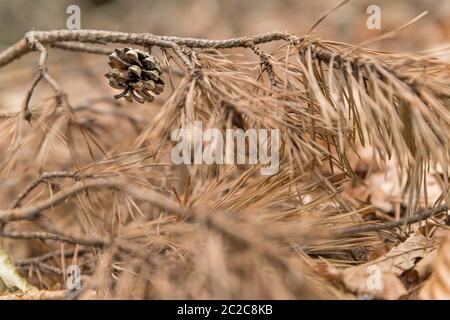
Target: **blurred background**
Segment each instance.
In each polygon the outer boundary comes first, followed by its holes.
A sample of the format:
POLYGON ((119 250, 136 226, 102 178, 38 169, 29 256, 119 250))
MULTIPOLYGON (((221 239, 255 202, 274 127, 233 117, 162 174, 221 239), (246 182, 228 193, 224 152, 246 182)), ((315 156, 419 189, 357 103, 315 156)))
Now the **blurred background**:
MULTIPOLYGON (((60 1, 50 0, 0 0, 0 44, 4 47, 14 43, 26 32, 33 29, 45 30, 66 28, 66 7, 71 4, 78 4, 81 9, 81 28, 86 29, 102 29, 132 32, 147 32, 160 34, 199 37, 222 38, 279 30, 287 30, 300 35, 306 33, 310 27, 325 11, 338 2, 327 0, 229 0, 225 1, 217 0, 67 0, 60 1)), ((378 48, 397 50, 418 50, 445 43, 450 39, 450 0, 353 0, 328 17, 317 30, 322 38, 353 43, 358 43, 369 38, 398 27, 428 9, 428 14, 411 28, 402 32, 401 38, 382 42, 378 48), (367 7, 372 4, 380 6, 381 10, 382 30, 370 30, 366 27, 367 7)))

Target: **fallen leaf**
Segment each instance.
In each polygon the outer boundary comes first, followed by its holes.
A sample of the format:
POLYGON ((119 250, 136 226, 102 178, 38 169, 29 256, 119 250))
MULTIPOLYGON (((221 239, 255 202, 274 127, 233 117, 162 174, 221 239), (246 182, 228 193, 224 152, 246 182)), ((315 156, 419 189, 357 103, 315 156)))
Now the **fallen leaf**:
POLYGON ((358 294, 358 295, 372 298, 390 300, 396 300, 407 293, 406 289, 395 274, 387 272, 381 272, 374 269, 358 267, 353 267, 342 271, 342 280, 348 289, 358 294))
POLYGON ((358 266, 347 268, 341 272, 341 279, 348 289, 360 295, 367 295, 371 297, 382 299, 398 299, 407 293, 405 288, 398 277, 406 271, 411 269, 415 266, 417 259, 422 258, 432 250, 434 245, 434 240, 425 237, 419 233, 414 233, 405 241, 401 243, 379 258, 373 261, 358 266))
POLYGON ((411 235, 407 240, 393 248, 384 256, 375 260, 377 264, 383 272, 391 272, 399 276, 404 272, 411 269, 415 266, 418 259, 422 258, 434 249, 435 241, 416 232, 411 235))

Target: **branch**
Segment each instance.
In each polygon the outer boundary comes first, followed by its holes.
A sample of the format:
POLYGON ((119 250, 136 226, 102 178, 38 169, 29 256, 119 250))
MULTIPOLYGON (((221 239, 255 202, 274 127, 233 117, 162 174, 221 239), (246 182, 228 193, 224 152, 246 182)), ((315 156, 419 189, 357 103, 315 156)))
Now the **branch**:
POLYGON ((58 251, 50 252, 36 257, 15 261, 14 262, 17 267, 23 267, 31 265, 39 264, 47 261, 53 258, 57 257, 61 257, 61 255, 65 258, 72 257, 76 252, 78 256, 80 256, 89 251, 80 247, 78 250, 65 250, 62 254, 58 251))
POLYGON ((101 248, 110 243, 109 241, 99 238, 75 237, 73 237, 66 235, 44 232, 17 232, 13 231, 9 232, 4 231, 0 231, 0 237, 10 238, 15 239, 20 239, 33 240, 37 239, 42 240, 53 240, 60 241, 72 244, 77 244, 86 246, 97 247, 101 248))
POLYGON ((80 193, 90 188, 103 187, 113 187, 118 185, 117 181, 113 179, 108 180, 102 179, 96 179, 96 180, 87 182, 80 184, 75 185, 68 189, 64 191, 59 192, 52 197, 48 199, 41 201, 37 202, 34 206, 26 208, 18 208, 14 209, 0 210, 0 223, 18 220, 31 220, 36 218, 41 212, 46 210, 61 203, 67 199, 72 196, 80 193))
POLYGON ((403 226, 425 220, 431 217, 449 210, 448 205, 441 205, 441 206, 428 210, 426 210, 418 214, 408 217, 403 218, 397 221, 393 221, 384 223, 370 224, 364 224, 341 229, 336 232, 337 235, 343 235, 356 234, 360 233, 390 229, 403 226))
POLYGON ((244 48, 248 47, 249 41, 255 45, 281 40, 299 42, 301 39, 287 32, 273 32, 224 40, 214 40, 190 38, 159 36, 147 33, 129 33, 94 30, 59 30, 55 31, 32 31, 26 34, 25 38, 20 41, 0 54, 0 67, 8 64, 26 54, 32 50, 26 38, 34 38, 43 45, 48 44, 50 45, 61 42, 73 41, 85 43, 113 43, 130 44, 144 46, 156 46, 162 48, 170 48, 174 49, 174 44, 178 46, 186 46, 192 48, 214 48, 218 49, 242 47, 244 48))
MULTIPOLYGON (((41 271, 48 273, 54 273, 59 275, 63 275, 65 273, 60 268, 50 265, 46 263, 40 263, 33 265, 33 266, 41 271)), ((23 269, 26 267, 19 267, 23 269)))
POLYGON ((42 44, 34 35, 33 33, 27 33, 25 36, 26 41, 30 49, 37 49, 40 53, 38 67, 38 74, 33 83, 26 96, 23 107, 24 116, 27 121, 30 121, 32 115, 29 109, 29 104, 33 91, 42 78, 47 82, 55 93, 56 101, 57 106, 61 105, 62 101, 64 95, 59 85, 50 75, 47 71, 47 66, 46 64, 48 56, 47 49, 42 44))
POLYGON ((271 85, 272 88, 276 87, 278 83, 275 73, 273 70, 273 66, 268 55, 260 48, 255 45, 254 43, 250 42, 249 41, 249 46, 252 50, 260 59, 260 63, 262 72, 267 72, 271 85))
POLYGON ((57 48, 70 51, 78 51, 95 54, 105 55, 109 55, 114 52, 114 48, 107 47, 102 45, 84 43, 70 42, 57 42, 50 45, 54 48, 57 48))
POLYGON ((188 215, 188 211, 174 203, 170 202, 167 198, 157 192, 149 190, 147 191, 143 191, 136 187, 129 184, 126 180, 118 178, 114 179, 103 179, 99 178, 91 181, 83 182, 83 184, 77 184, 72 186, 66 190, 59 192, 52 197, 38 202, 31 207, 2 210, 0 210, 0 223, 21 220, 32 220, 37 218, 42 212, 59 204, 72 196, 93 188, 116 188, 129 193, 144 201, 149 202, 161 208, 185 217, 188 215))
POLYGON ((14 201, 11 206, 11 209, 14 209, 20 207, 21 202, 25 199, 27 195, 31 193, 39 184, 46 182, 51 179, 58 178, 72 178, 78 180, 79 178, 78 174, 71 172, 47 172, 42 174, 41 175, 41 176, 29 184, 25 189, 14 201))
MULTIPOLYGON (((61 42, 57 43, 53 43, 51 46, 54 48, 71 51, 102 55, 109 55, 114 52, 114 48, 110 47, 107 47, 103 45, 85 43, 69 42, 61 42)), ((170 73, 183 78, 184 74, 182 71, 174 69, 170 69, 170 73)), ((169 72, 169 68, 165 65, 161 65, 162 72, 169 72)), ((114 98, 112 102, 116 103, 118 102, 114 98)))

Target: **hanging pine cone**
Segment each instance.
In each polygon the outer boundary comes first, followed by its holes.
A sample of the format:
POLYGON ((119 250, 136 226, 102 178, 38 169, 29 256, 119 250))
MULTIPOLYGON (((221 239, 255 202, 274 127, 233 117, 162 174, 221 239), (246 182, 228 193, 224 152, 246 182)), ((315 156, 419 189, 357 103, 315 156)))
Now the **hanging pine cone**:
POLYGON ((109 80, 110 86, 116 89, 122 89, 123 93, 113 96, 117 99, 123 98, 129 102, 136 101, 142 103, 146 101, 150 102, 154 100, 154 96, 150 92, 156 95, 160 94, 164 88, 164 82, 162 78, 162 72, 160 64, 156 59, 148 53, 137 49, 127 48, 117 49, 109 56, 109 65, 112 69, 105 75, 109 80))

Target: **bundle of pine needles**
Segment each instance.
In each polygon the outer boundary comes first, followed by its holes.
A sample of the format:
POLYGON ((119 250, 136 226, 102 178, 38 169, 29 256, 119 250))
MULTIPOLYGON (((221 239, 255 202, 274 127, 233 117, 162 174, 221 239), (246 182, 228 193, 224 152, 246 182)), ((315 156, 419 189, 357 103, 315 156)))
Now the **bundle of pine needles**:
POLYGON ((448 64, 428 56, 374 51, 354 46, 281 32, 226 40, 209 40, 89 30, 29 32, 24 39, 0 55, 0 67, 32 50, 40 51, 38 72, 19 112, 2 115, 0 119, 0 167, 2 207, 0 218, 3 246, 12 256, 15 264, 29 283, 43 290, 57 290, 65 287, 66 267, 74 263, 81 268, 82 290, 64 291, 63 296, 71 298, 313 298, 351 298, 361 294, 385 298, 393 296, 378 294, 348 284, 345 271, 370 260, 373 252, 385 243, 399 244, 426 219, 433 218, 434 223, 426 226, 427 232, 443 224, 448 201, 450 122, 450 69, 448 64), (107 97, 75 106, 47 69, 48 47, 107 55, 114 50, 107 43, 141 46, 162 61, 166 82, 166 92, 152 103, 157 107, 137 116, 134 112, 135 104, 124 105, 107 97), (272 176, 262 176, 256 165, 175 165, 170 162, 170 133, 177 128, 187 128, 199 120, 208 128, 280 129, 282 143, 279 173, 272 176), (391 158, 396 158, 407 204, 399 220, 390 224, 373 224, 374 208, 347 200, 345 189, 347 181, 364 184, 351 162, 362 146, 374 148, 374 161, 382 166, 391 158), (436 167, 441 173, 443 193, 435 203, 419 208, 419 197, 427 197, 426 172, 436 167), (36 85, 44 80, 54 92, 50 101, 31 102, 36 85), (95 108, 99 101, 107 105, 106 109, 95 108))

